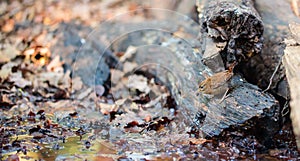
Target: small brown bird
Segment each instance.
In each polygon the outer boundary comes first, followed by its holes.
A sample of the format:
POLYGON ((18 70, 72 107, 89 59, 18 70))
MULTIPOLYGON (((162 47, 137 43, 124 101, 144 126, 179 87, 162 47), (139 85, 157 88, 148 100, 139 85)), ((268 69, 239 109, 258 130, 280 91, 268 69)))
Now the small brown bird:
POLYGON ((229 90, 228 83, 229 83, 228 81, 232 78, 233 74, 233 69, 235 65, 235 63, 231 65, 228 70, 223 71, 215 74, 207 78, 199 84, 199 88, 198 91, 203 93, 206 94, 217 96, 223 95, 221 102, 225 97, 226 95, 229 90))

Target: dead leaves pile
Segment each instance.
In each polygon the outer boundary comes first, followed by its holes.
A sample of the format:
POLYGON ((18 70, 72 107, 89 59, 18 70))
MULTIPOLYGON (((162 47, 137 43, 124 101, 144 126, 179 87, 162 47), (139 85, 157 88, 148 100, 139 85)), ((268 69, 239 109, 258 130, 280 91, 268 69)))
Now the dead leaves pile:
MULTIPOLYGON (((17 1, 9 2, 0 2, 0 8, 4 8, 0 22, 1 26, 0 39, 0 96, 1 104, 6 106, 2 109, 7 110, 14 106, 17 107, 27 106, 28 107, 38 101, 46 102, 52 99, 56 100, 69 98, 72 93, 82 88, 82 83, 79 77, 72 80, 70 76, 71 71, 64 68, 64 64, 59 55, 64 53, 57 53, 53 54, 51 50, 55 45, 57 41, 57 35, 53 34, 58 25, 54 24, 46 27, 44 23, 40 23, 40 19, 46 22, 46 11, 43 2, 37 2, 31 5, 32 1, 28 1, 29 4, 23 4, 17 1), (71 86, 74 84, 74 88, 71 86)), ((65 21, 68 19, 55 19, 59 22, 65 21)))
MULTIPOLYGON (((57 132, 61 129, 67 136, 70 128, 77 128, 74 133, 80 137, 86 133, 85 129, 77 127, 82 123, 76 119, 79 115, 84 118, 83 113, 87 116, 86 120, 91 121, 99 120, 99 113, 94 111, 98 110, 103 114, 109 116, 108 124, 110 124, 109 134, 110 138, 118 137, 122 134, 126 133, 119 142, 135 136, 131 134, 148 134, 139 138, 150 137, 150 144, 154 144, 151 139, 160 139, 164 136, 157 137, 151 136, 153 131, 165 136, 169 132, 165 129, 172 129, 173 133, 178 133, 178 126, 174 121, 176 113, 176 104, 165 86, 157 82, 155 76, 147 75, 147 71, 139 70, 137 63, 132 61, 137 51, 136 47, 130 46, 126 51, 115 53, 122 65, 120 68, 110 69, 112 86, 109 90, 108 95, 103 96, 106 89, 100 85, 95 87, 95 95, 90 88, 83 90, 84 85, 79 77, 71 78, 71 71, 65 68, 65 64, 60 56, 68 53, 53 53, 56 44, 61 35, 55 35, 60 23, 74 22, 93 27, 102 21, 129 10, 134 12, 122 17, 124 21, 131 20, 130 14, 140 14, 137 19, 147 15, 141 11, 133 11, 140 6, 129 1, 124 3, 133 3, 129 5, 124 5, 122 1, 81 2, 77 1, 73 3, 61 1, 32 1, 6 1, 0 2, 0 12, 1 16, 0 25, 0 104, 0 114, 11 122, 4 127, 0 126, 1 130, 5 131, 9 127, 20 126, 24 130, 28 130, 35 140, 52 139, 64 139, 57 132), (72 102, 70 96, 77 91, 82 92, 77 97, 80 101, 72 102), (60 118, 64 121, 57 122, 60 118), (93 101, 86 100, 92 98, 93 101)), ((160 143, 166 143, 173 135, 169 133, 167 138, 160 143)), ((180 141, 181 137, 177 137, 174 142, 180 141)), ((183 138, 188 138, 184 133, 183 138)))
MULTIPOLYGON (((19 55, 20 57, 12 59, 8 63, 3 63, 0 69, 0 82, 6 87, 19 89, 25 92, 38 94, 46 99, 48 98, 52 98, 57 92, 64 91, 66 96, 61 98, 62 99, 66 98, 71 94, 72 90, 72 83, 70 75, 70 71, 64 71, 63 64, 65 64, 61 61, 59 56, 52 58, 50 57, 52 56, 49 47, 44 47, 38 46, 27 49, 19 55)), ((81 84, 82 84, 80 79, 75 79, 81 84)))
POLYGON ((154 75, 151 79, 139 74, 134 73, 138 70, 138 64, 132 61, 137 51, 137 48, 133 46, 129 46, 125 52, 121 54, 117 53, 119 60, 122 64, 122 68, 111 69, 111 80, 112 86, 110 90, 111 98, 105 98, 99 99, 97 104, 103 114, 110 116, 110 120, 115 124, 118 124, 124 127, 127 127, 126 130, 131 130, 128 128, 135 128, 140 127, 139 130, 132 130, 137 132, 143 130, 143 127, 147 128, 147 130, 161 130, 160 125, 165 126, 171 121, 163 122, 159 122, 156 128, 150 128, 155 125, 150 122, 155 122, 161 118, 167 116, 164 120, 171 120, 174 116, 174 112, 172 115, 172 110, 175 111, 175 106, 170 108, 174 108, 170 111, 168 108, 164 108, 166 104, 168 97, 170 97, 170 94, 165 86, 159 84, 154 81, 154 75), (136 125, 142 125, 140 126, 131 126, 129 125, 136 122, 136 125), (141 124, 150 124, 148 128, 141 124))

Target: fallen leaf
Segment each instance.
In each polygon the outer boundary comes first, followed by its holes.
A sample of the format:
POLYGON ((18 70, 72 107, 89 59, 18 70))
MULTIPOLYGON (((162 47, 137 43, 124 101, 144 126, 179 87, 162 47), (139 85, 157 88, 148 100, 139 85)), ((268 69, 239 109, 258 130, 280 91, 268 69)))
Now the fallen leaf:
POLYGON ((150 92, 150 89, 147 82, 147 78, 143 76, 139 75, 131 75, 130 77, 129 75, 127 86, 128 88, 137 89, 141 92, 147 93, 146 94, 150 92))
POLYGON ((79 4, 75 4, 72 10, 72 12, 73 14, 71 15, 77 18, 79 18, 83 20, 89 20, 90 18, 90 9, 88 5, 87 4, 77 3, 79 4))
POLYGON ((82 99, 86 98, 93 90, 92 88, 89 88, 79 94, 77 97, 77 99, 81 100, 82 99))
POLYGON ((112 161, 116 160, 110 157, 101 156, 97 156, 95 160, 98 160, 101 161, 99 160, 104 161, 112 161))
POLYGON ((124 105, 126 101, 132 102, 126 98, 123 99, 120 99, 115 101, 115 104, 119 106, 120 106, 124 105))
POLYGON ((8 6, 8 4, 4 2, 0 3, 0 15, 4 14, 5 13, 8 6))
POLYGON ((13 19, 9 19, 5 21, 5 23, 1 28, 2 32, 3 32, 7 33, 12 31, 14 29, 15 21, 13 19))
POLYGON ((137 51, 137 47, 131 46, 129 46, 124 54, 124 56, 123 54, 120 58, 120 62, 124 62, 129 59, 133 57, 133 56, 136 52, 137 51))
POLYGON ((0 71, 0 76, 1 80, 0 82, 2 82, 7 79, 12 72, 12 68, 18 65, 18 64, 13 62, 9 62, 9 63, 3 65, 0 71))
POLYGON ((152 118, 151 119, 151 115, 146 115, 144 119, 146 123, 147 122, 150 122, 152 118))
POLYGON ((130 72, 133 73, 134 71, 133 70, 139 65, 136 63, 134 63, 126 61, 123 66, 123 71, 125 74, 130 72))
POLYGON ((8 161, 19 161, 20 159, 18 155, 16 154, 12 154, 14 155, 9 155, 9 157, 5 160, 8 161))
POLYGON ((63 79, 64 73, 48 72, 43 72, 45 73, 41 73, 37 75, 37 79, 41 82, 49 81, 49 85, 50 84, 54 86, 58 87, 61 79, 63 79))
POLYGON ((59 72, 45 72, 32 74, 27 76, 27 79, 31 81, 33 83, 33 87, 36 88, 41 88, 39 87, 48 88, 48 84, 45 82, 47 82, 51 85, 61 89, 65 89, 69 90, 71 88, 71 84, 70 71, 65 72, 67 73, 59 72))
POLYGON ((111 74, 111 82, 114 84, 118 84, 120 80, 124 75, 125 74, 121 71, 116 69, 112 69, 110 70, 111 74))
POLYGON ((66 100, 60 100, 56 102, 50 101, 42 103, 40 106, 48 109, 47 113, 48 112, 50 114, 56 114, 57 117, 65 117, 69 115, 69 113, 75 112, 77 108, 74 104, 74 101, 66 100))
POLYGON ((193 144, 197 145, 202 144, 206 142, 209 142, 209 140, 202 138, 197 138, 199 139, 195 138, 189 138, 189 141, 193 144))
POLYGON ((46 66, 47 71, 58 72, 63 72, 63 68, 62 65, 64 64, 61 60, 60 62, 60 57, 57 55, 47 66, 47 68, 46 66))
POLYGON ((180 27, 177 32, 176 30, 173 34, 175 37, 184 38, 190 38, 193 36, 191 35, 187 32, 185 30, 183 27, 180 27))
POLYGON ((52 20, 50 19, 52 18, 46 17, 43 19, 43 23, 46 25, 50 25, 54 23, 56 23, 52 20))
POLYGON ((116 104, 110 104, 104 103, 100 103, 98 104, 101 110, 101 113, 104 114, 109 114, 109 112, 113 111, 117 111, 118 108, 116 104))
POLYGON ((83 83, 80 77, 74 77, 76 78, 72 78, 71 83, 72 81, 72 90, 71 88, 72 92, 72 93, 81 89, 82 89, 83 85, 83 83))
POLYGON ((3 102, 12 103, 11 100, 10 100, 8 95, 7 94, 3 94, 1 99, 2 101, 3 102))
POLYGON ((13 59, 20 54, 20 51, 15 48, 17 47, 15 47, 10 44, 6 44, 4 49, 0 51, 0 63, 3 63, 8 62, 13 59))
MULTIPOLYGON (((71 89, 72 85, 71 72, 70 70, 67 70, 65 74, 64 74, 62 79, 60 80, 60 84, 57 86, 63 89, 71 89)), ((76 83, 80 83, 79 81, 76 83)))
POLYGON ((29 81, 23 78, 22 75, 21 71, 19 71, 15 73, 11 73, 9 77, 9 81, 12 82, 14 82, 15 85, 21 88, 23 88, 27 86, 31 86, 32 85, 31 81, 29 81))
POLYGON ((130 3, 128 7, 129 12, 133 12, 134 13, 138 8, 139 7, 138 4, 134 3, 130 3))
POLYGON ((48 47, 36 46, 37 47, 33 47, 28 49, 23 52, 23 55, 25 55, 25 59, 30 60, 37 66, 43 66, 49 63, 50 58, 51 54, 51 53, 48 47))

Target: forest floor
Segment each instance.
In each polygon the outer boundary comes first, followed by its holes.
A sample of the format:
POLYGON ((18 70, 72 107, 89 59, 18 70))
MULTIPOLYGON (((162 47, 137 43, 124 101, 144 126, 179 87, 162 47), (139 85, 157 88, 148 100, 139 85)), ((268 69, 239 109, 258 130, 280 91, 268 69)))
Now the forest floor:
MULTIPOLYGON (((0 8, 0 115, 0 160, 149 160, 223 160, 240 159, 295 160, 299 159, 292 130, 291 123, 287 117, 283 122, 282 128, 270 141, 270 146, 263 145, 253 136, 242 131, 237 131, 234 127, 224 130, 219 136, 202 138, 183 123, 184 117, 180 113, 181 109, 177 104, 167 86, 153 75, 141 70, 131 71, 138 67, 134 58, 137 48, 122 38, 121 43, 110 44, 116 31, 123 32, 121 24, 128 25, 141 22, 158 20, 162 16, 151 10, 142 9, 158 5, 142 3, 132 0, 126 0, 80 1, 76 0, 62 1, 47 0, 43 1, 24 0, 22 1, 0 1, 0 8), (113 56, 104 57, 105 61, 98 64, 101 58, 94 56, 100 53, 106 53, 113 56), (122 68, 116 68, 116 60, 123 62, 122 68), (101 67, 100 72, 92 72, 101 67), (99 25, 109 22, 107 25, 99 25), (110 45, 110 49, 105 48, 110 45)), ((189 38, 194 32, 198 32, 197 26, 190 26, 191 32, 176 24, 171 33, 189 38)), ((142 35, 147 41, 151 41, 152 36, 142 35)), ((196 17, 193 13, 186 16, 196 17)), ((129 39, 138 39, 138 35, 129 39)), ((184 14, 188 13, 177 7, 184 14)))

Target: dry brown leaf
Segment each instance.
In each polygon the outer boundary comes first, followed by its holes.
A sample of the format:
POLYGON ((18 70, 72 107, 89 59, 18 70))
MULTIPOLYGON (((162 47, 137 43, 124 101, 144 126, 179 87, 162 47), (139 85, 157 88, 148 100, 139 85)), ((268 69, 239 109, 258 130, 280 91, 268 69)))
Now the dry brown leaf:
POLYGON ((123 99, 120 99, 115 101, 115 104, 119 106, 125 105, 124 104, 125 102, 129 100, 126 98, 123 99))
POLYGON ((23 88, 27 86, 31 86, 32 84, 32 82, 27 80, 22 77, 22 75, 21 71, 19 71, 15 73, 11 73, 9 77, 9 81, 12 82, 14 82, 15 85, 21 88, 23 88))
POLYGON ((0 15, 4 14, 6 11, 8 4, 4 1, 3 0, 1 4, 0 2, 0 15))
POLYGON ((180 27, 177 32, 176 30, 173 34, 175 37, 184 38, 190 38, 193 36, 191 35, 187 32, 185 30, 183 27, 180 27))
POLYGON ((28 78, 33 84, 34 88, 37 88, 42 87, 46 88, 49 86, 44 82, 49 82, 49 84, 50 84, 61 89, 69 89, 71 86, 71 82, 70 73, 68 70, 65 74, 62 72, 47 72, 39 73, 32 75, 28 76, 28 78))
POLYGON ((62 65, 64 64, 61 60, 60 62, 60 57, 57 55, 47 66, 47 68, 46 66, 47 71, 56 72, 63 72, 63 68, 62 65))
POLYGON ((90 18, 90 11, 89 13, 90 9, 89 6, 86 4, 82 4, 83 3, 79 4, 75 4, 73 7, 72 12, 72 16, 78 18, 82 19, 83 20, 89 20, 90 18))
POLYGON ((42 73, 38 74, 38 77, 41 82, 49 81, 49 84, 53 85, 57 87, 58 87, 62 79, 63 79, 64 73, 48 72, 44 72, 46 73, 42 73))
POLYGON ((109 114, 109 112, 113 111, 117 111, 118 107, 116 104, 110 104, 102 103, 98 103, 99 106, 101 110, 101 113, 105 114, 109 114))
POLYGON ((83 83, 80 77, 74 77, 76 78, 72 78, 71 82, 72 80, 72 93, 81 89, 82 89, 83 85, 83 83))
POLYGON ((7 79, 12 72, 13 71, 11 71, 13 67, 17 66, 18 64, 13 62, 9 62, 9 63, 3 65, 1 69, 0 70, 0 77, 2 82, 7 79))
POLYGON ((113 95, 115 99, 127 98, 130 97, 129 90, 127 89, 125 85, 127 81, 128 80, 122 79, 122 81, 121 81, 110 89, 110 90, 113 95))
POLYGON ((1 28, 2 32, 3 32, 7 33, 12 31, 14 29, 15 21, 13 19, 9 19, 5 21, 5 23, 1 28))
POLYGON ((131 75, 130 77, 129 75, 127 86, 128 88, 137 89, 142 92, 149 93, 150 91, 150 87, 148 86, 147 79, 146 77, 139 75, 131 75))
POLYGON ((197 144, 195 145, 202 144, 209 141, 209 140, 202 138, 197 138, 199 139, 195 138, 189 138, 189 141, 193 144, 197 144))
POLYGON ((63 77, 60 81, 60 85, 57 87, 60 87, 62 89, 67 89, 71 90, 72 84, 71 75, 71 71, 69 70, 67 71, 66 72, 63 77))
POLYGON ((129 12, 132 12, 134 15, 134 13, 138 8, 139 7, 138 4, 134 3, 130 3, 128 7, 129 12))
POLYGON ((6 160, 7 161, 19 161, 20 159, 18 155, 16 154, 12 154, 11 156, 10 154, 6 160))
POLYGON ((95 160, 104 161, 113 161, 116 160, 110 157, 102 156, 97 156, 95 160))
POLYGON ((47 112, 47 113, 52 114, 56 114, 58 118, 60 114, 61 117, 63 117, 77 110, 77 106, 74 105, 74 101, 68 100, 59 100, 61 101, 54 102, 52 101, 44 102, 39 105, 41 107, 45 107, 43 108, 48 109, 47 112))
POLYGON ((81 100, 87 97, 93 90, 92 88, 89 88, 79 94, 77 97, 77 99, 81 100))
POLYGON ((3 94, 1 99, 4 103, 5 102, 11 103, 11 100, 10 100, 8 95, 7 94, 3 94))
POLYGON ((49 61, 51 54, 50 49, 47 47, 35 46, 37 47, 33 47, 28 49, 23 52, 23 54, 27 60, 31 60, 36 66, 43 66, 49 63, 49 61))
POLYGON ((124 64, 123 69, 124 73, 127 73, 132 72, 130 73, 135 72, 133 70, 139 65, 136 63, 126 61, 124 64))
POLYGON ((37 44, 41 45, 42 46, 50 46, 52 43, 53 45, 56 40, 57 39, 53 38, 53 33, 50 32, 50 33, 45 30, 41 31, 38 35, 35 36, 33 41, 37 44))
POLYGON ((111 74, 111 82, 114 84, 118 84, 120 80, 124 75, 125 73, 119 70, 115 69, 112 69, 110 70, 111 74))
POLYGON ((120 58, 120 62, 124 62, 129 59, 132 58, 137 51, 137 47, 131 46, 129 46, 124 54, 124 56, 123 54, 120 58))
POLYGON ((0 63, 8 62, 16 57, 16 56, 20 54, 20 51, 15 48, 17 47, 10 45, 12 44, 6 44, 4 49, 0 51, 0 63))
POLYGON ((43 20, 43 24, 46 25, 50 25, 54 23, 53 19, 52 21, 50 17, 45 17, 43 20))

